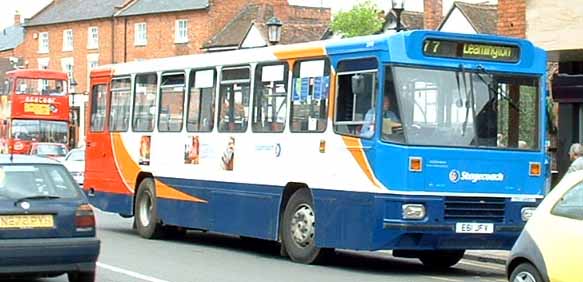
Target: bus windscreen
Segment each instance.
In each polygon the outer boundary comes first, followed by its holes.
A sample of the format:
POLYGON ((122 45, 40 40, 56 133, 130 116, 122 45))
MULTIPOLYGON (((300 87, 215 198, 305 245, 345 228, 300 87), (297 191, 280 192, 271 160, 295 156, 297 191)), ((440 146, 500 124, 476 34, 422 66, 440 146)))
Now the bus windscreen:
POLYGON ((65 81, 61 80, 44 79, 36 78, 18 78, 15 87, 15 94, 36 95, 64 96, 66 93, 66 85, 65 81))

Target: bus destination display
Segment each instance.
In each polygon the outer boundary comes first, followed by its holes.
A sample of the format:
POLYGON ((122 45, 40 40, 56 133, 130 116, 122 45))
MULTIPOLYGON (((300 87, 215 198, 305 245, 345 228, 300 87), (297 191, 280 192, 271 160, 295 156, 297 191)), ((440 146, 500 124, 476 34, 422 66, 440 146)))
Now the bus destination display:
POLYGON ((519 58, 519 47, 511 45, 488 44, 482 43, 472 42, 456 41, 436 39, 426 39, 424 42, 423 51, 424 55, 437 57, 458 58, 482 60, 486 60, 508 62, 517 62, 519 58))

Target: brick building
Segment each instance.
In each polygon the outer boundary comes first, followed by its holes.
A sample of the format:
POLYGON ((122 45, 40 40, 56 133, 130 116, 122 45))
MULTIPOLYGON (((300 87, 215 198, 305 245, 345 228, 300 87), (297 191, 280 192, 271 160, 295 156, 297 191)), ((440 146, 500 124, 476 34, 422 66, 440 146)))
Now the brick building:
POLYGON ((284 23, 284 43, 294 43, 321 39, 331 17, 329 9, 290 6, 286 0, 178 0, 168 1, 146 0, 104 0, 100 1, 78 0, 55 0, 25 23, 26 30, 23 44, 16 51, 17 55, 23 58, 28 68, 38 68, 59 69, 69 72, 78 84, 74 91, 80 93, 87 91, 88 74, 91 68, 98 65, 197 53, 214 48, 213 42, 220 44, 220 39, 229 34, 233 24, 249 29, 253 23, 257 26, 265 23, 264 18, 256 17, 253 21, 245 22, 235 21, 236 16, 247 12, 250 6, 262 8, 262 15, 271 15, 279 17, 284 23), (313 32, 304 32, 307 25, 317 26, 313 32), (302 34, 302 36, 286 36, 291 34, 302 34))
POLYGON ((8 58, 17 56, 17 50, 23 41, 24 37, 24 29, 21 24, 21 18, 19 13, 17 12, 14 17, 14 24, 2 30, 0 34, 0 58, 8 58))

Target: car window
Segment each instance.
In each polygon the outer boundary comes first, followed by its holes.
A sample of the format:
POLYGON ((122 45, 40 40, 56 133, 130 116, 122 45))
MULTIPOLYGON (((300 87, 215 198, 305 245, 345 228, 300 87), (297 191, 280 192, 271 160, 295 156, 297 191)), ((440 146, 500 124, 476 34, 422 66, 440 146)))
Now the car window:
POLYGON ((583 182, 576 185, 564 194, 562 198, 556 203, 551 212, 554 215, 575 219, 579 220, 583 220, 583 182))
POLYGON ((76 151, 72 151, 68 157, 67 160, 70 161, 83 161, 85 160, 85 156, 84 151, 78 150, 76 151))
POLYGON ((26 197, 43 196, 55 196, 61 198, 75 198, 79 197, 79 189, 68 174, 64 167, 57 165, 39 165, 34 164, 30 165, 8 165, 0 166, 0 199, 18 199, 26 197))
POLYGON ((41 155, 56 155, 63 156, 67 154, 66 149, 64 146, 56 145, 39 145, 36 149, 36 154, 41 155))

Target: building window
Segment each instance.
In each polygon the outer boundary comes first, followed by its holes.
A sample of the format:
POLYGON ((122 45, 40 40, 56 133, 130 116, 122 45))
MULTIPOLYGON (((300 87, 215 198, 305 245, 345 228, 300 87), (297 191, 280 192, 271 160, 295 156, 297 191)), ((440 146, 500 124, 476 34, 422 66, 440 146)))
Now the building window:
POLYGON ((186 20, 178 20, 176 21, 175 38, 175 43, 184 43, 188 42, 188 21, 186 20))
POLYGON ((188 101, 187 120, 187 131, 192 132, 211 132, 214 126, 215 76, 215 71, 211 69, 212 70, 204 70, 192 71, 190 77, 190 89, 188 101))
POLYGON ((147 28, 146 23, 136 23, 134 27, 134 45, 137 46, 143 46, 147 45, 147 28))
POLYGON ((89 27, 88 32, 88 49, 97 49, 99 46, 99 32, 98 27, 89 27))
MULTIPOLYGON (((66 72, 68 76, 68 81, 71 82, 74 77, 74 59, 69 57, 70 58, 65 58, 61 59, 62 68, 63 72, 66 72)), ((70 88, 71 93, 72 92, 76 91, 76 89, 70 88)))
POLYGON ((39 34, 39 53, 48 53, 49 51, 49 33, 47 32, 42 32, 40 33, 39 34))
POLYGON ((63 30, 63 51, 72 51, 73 49, 73 29, 63 30))

